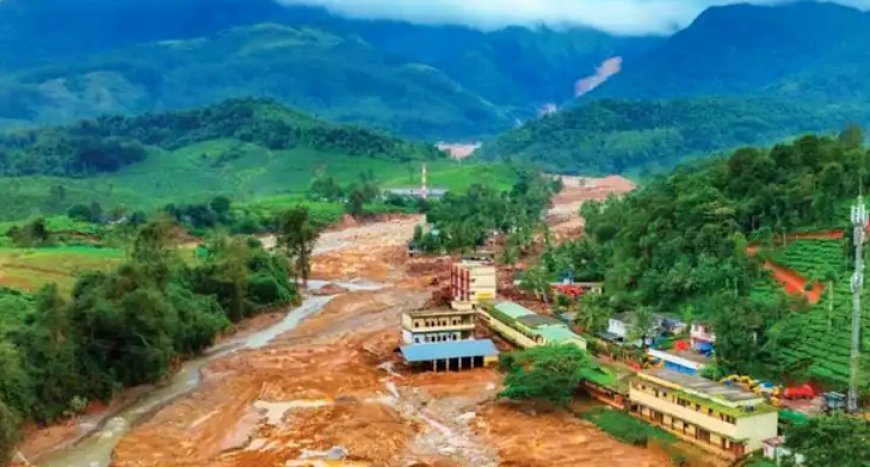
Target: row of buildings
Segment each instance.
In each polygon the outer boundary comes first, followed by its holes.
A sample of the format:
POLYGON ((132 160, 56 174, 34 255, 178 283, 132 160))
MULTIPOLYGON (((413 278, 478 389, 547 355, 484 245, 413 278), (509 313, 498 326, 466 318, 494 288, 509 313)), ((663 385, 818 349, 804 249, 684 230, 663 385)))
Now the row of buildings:
POLYGON ((654 315, 650 328, 646 331, 647 341, 643 342, 638 338, 631 338, 633 329, 635 325, 635 316, 631 313, 622 313, 609 318, 607 331, 601 333, 599 337, 608 342, 622 346, 647 347, 647 355, 654 360, 659 362, 667 369, 691 375, 697 375, 711 362, 716 337, 708 324, 700 322, 694 323, 688 326, 680 320, 654 315), (666 350, 656 349, 656 342, 659 337, 665 335, 673 336, 684 333, 688 328, 688 339, 684 341, 677 341, 673 348, 666 350))
MULTIPOLYGON (((650 354, 664 363, 658 367, 640 371, 627 379, 628 383, 590 371, 584 386, 593 395, 673 434, 720 456, 735 459, 762 448, 764 441, 777 437, 778 410, 766 403, 763 396, 736 386, 728 386, 696 376, 705 363, 697 355, 708 354, 716 337, 701 323, 690 328, 691 348, 665 351, 650 349, 650 354)), ((436 371, 453 371, 480 367, 496 363, 499 353, 491 340, 474 338, 477 324, 484 325, 522 349, 542 345, 572 345, 587 349, 587 339, 573 332, 565 322, 537 313, 511 302, 495 303, 497 283, 495 264, 487 258, 467 258, 451 266, 451 293, 453 300, 450 308, 406 312, 401 320, 403 345, 400 350, 407 363, 436 371)), ((614 316, 607 331, 624 341, 629 336, 630 316, 614 316)), ((656 319, 657 327, 679 325, 656 319)))

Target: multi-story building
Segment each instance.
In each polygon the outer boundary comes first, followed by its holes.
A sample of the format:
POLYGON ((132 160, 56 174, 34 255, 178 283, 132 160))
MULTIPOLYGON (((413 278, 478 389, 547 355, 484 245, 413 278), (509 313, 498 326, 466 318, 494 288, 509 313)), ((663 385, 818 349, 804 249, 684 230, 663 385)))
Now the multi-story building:
POLYGON ((409 344, 456 341, 469 339, 473 338, 475 326, 475 311, 470 309, 436 309, 405 312, 402 317, 402 338, 404 343, 409 344))
POLYGON ((482 302, 495 300, 497 291, 497 276, 495 262, 491 258, 482 257, 480 258, 467 258, 453 265, 451 269, 451 289, 453 300, 461 304, 470 304, 474 307, 482 302))
POLYGON ((761 449, 764 440, 777 436, 778 413, 776 408, 766 403, 763 396, 737 387, 726 386, 716 382, 662 368, 640 372, 630 385, 629 391, 630 407, 633 414, 707 450, 728 458, 739 458, 751 452, 761 449))
POLYGON ((498 350, 490 339, 475 339, 474 332, 476 311, 470 307, 463 309, 441 309, 406 312, 402 316, 402 339, 404 343, 400 350, 407 364, 416 367, 430 368, 435 371, 468 369, 491 365, 498 361, 498 350))

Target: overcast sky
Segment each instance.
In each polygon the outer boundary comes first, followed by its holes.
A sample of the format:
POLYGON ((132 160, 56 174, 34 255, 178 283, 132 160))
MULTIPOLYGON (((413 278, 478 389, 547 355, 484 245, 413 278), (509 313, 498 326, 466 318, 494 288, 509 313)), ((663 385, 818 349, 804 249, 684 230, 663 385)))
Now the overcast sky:
MULTIPOLYGON (((492 29, 509 25, 558 24, 584 25, 619 34, 669 33, 687 25, 702 11, 709 6, 743 2, 724 0, 277 0, 286 3, 322 5, 334 12, 353 17, 387 19, 399 19, 428 24, 462 24, 485 29, 492 29)), ((840 0, 836 2, 870 10, 870 0, 840 0)), ((750 3, 766 4, 781 3, 788 0, 750 0, 750 3)))

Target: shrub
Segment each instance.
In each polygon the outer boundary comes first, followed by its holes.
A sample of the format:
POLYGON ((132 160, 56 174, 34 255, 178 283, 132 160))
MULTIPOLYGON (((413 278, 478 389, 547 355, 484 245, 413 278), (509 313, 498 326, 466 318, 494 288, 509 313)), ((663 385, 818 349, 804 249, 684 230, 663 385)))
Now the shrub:
POLYGON ((584 413, 583 418, 590 421, 602 430, 620 440, 627 443, 641 446, 652 440, 668 445, 677 441, 676 437, 656 427, 635 418, 623 411, 606 408, 601 408, 584 413))
POLYGON ((4 464, 9 461, 12 457, 15 447, 21 436, 20 427, 20 418, 0 400, 0 464, 4 464))

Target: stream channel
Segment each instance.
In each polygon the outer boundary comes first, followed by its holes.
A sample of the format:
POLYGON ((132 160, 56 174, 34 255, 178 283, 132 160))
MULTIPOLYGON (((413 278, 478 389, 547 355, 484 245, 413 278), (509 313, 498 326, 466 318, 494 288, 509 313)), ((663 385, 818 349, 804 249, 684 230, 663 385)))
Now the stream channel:
MULTIPOLYGON (((85 432, 76 442, 31 461, 35 465, 42 467, 109 467, 114 448, 126 434, 161 408, 198 387, 202 379, 201 370, 216 360, 238 350, 255 349, 266 346, 276 337, 295 328, 302 320, 320 312, 336 295, 330 296, 307 296, 300 306, 290 311, 283 320, 263 330, 224 342, 210 349, 199 357, 185 362, 177 372, 167 382, 156 387, 95 423, 81 422, 81 429, 85 432)), ((351 291, 378 290, 382 285, 361 280, 346 282, 309 280, 308 290, 317 290, 330 282, 351 291)))

